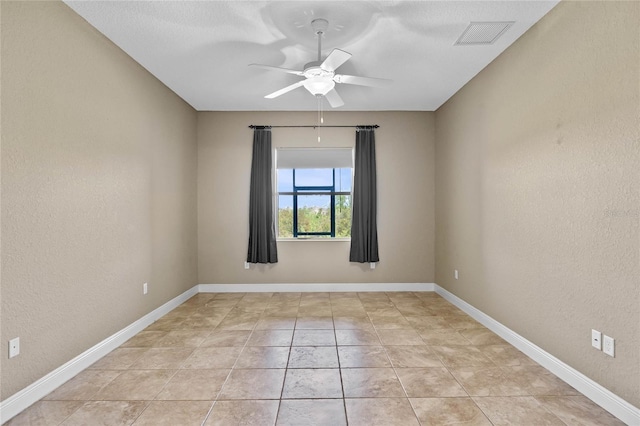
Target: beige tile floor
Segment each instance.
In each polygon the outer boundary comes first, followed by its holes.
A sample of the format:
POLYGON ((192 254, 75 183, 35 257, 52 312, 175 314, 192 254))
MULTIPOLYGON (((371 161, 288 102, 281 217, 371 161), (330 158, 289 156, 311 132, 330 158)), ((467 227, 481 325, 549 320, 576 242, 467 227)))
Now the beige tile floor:
POLYGON ((512 425, 614 425, 622 423, 435 293, 286 293, 198 294, 10 421, 9 425, 287 425, 512 425))

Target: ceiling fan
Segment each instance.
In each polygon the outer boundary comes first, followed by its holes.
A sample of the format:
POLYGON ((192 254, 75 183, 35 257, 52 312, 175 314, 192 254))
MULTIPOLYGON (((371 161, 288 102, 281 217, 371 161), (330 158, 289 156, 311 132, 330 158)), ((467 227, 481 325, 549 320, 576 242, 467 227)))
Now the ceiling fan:
POLYGON ((350 59, 352 55, 344 50, 334 49, 322 62, 321 51, 321 40, 328 27, 328 21, 324 19, 315 19, 310 23, 318 39, 318 60, 307 63, 302 71, 295 70, 259 64, 249 64, 253 66, 296 75, 306 78, 265 96, 268 99, 273 99, 297 88, 303 86, 312 94, 319 98, 324 96, 334 109, 345 104, 335 89, 335 84, 349 84, 373 87, 383 87, 390 84, 392 80, 349 75, 336 74, 336 69, 350 59))

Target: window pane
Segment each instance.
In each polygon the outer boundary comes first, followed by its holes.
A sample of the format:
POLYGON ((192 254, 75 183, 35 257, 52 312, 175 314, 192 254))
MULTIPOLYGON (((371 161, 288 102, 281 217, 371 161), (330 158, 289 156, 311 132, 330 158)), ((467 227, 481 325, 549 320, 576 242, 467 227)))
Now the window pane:
POLYGON ((351 195, 339 195, 335 197, 335 220, 336 232, 335 236, 338 238, 350 237, 351 227, 351 195))
POLYGON ((352 168, 346 167, 333 169, 277 169, 278 192, 294 192, 299 195, 284 195, 278 194, 278 238, 292 238, 296 234, 301 237, 308 236, 326 238, 331 238, 331 231, 332 217, 335 227, 335 237, 342 238, 349 238, 351 230, 351 195, 335 195, 335 207, 331 210, 331 193, 338 192, 352 192, 352 168), (334 190, 324 188, 335 186, 334 190), (297 211, 293 209, 295 200, 297 211), (297 230, 293 228, 295 222, 297 230), (302 187, 306 189, 295 189, 302 187))
POLYGON ((331 230, 331 221, 330 196, 301 196, 298 196, 298 233, 316 233, 321 232, 330 234, 331 230))
POLYGON ((277 169, 277 192, 293 192, 293 169, 277 169))
POLYGON ((295 169, 295 186, 333 186, 333 169, 295 169))
POLYGON ((336 192, 351 192, 352 180, 352 168, 342 168, 340 169, 336 169, 336 192))
POLYGON ((289 238, 293 237, 293 195, 284 196, 280 195, 278 198, 278 238, 289 238))

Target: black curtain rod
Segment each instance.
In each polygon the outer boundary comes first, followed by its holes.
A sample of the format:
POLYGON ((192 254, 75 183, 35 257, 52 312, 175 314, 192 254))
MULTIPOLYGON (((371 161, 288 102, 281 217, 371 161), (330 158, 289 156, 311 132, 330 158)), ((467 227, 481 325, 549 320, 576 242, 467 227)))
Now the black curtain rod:
POLYGON ((274 126, 268 125, 249 125, 248 127, 252 129, 260 129, 283 128, 319 128, 317 127, 326 128, 359 128, 357 127, 366 128, 371 128, 376 129, 381 126, 377 125, 272 125, 274 126))

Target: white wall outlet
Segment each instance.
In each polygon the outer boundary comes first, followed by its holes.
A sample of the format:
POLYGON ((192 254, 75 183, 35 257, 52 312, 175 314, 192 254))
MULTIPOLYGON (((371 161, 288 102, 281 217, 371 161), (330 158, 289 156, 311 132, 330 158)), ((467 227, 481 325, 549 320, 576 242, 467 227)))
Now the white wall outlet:
POLYGON ((592 347, 593 347, 598 350, 602 350, 602 335, 599 331, 592 329, 591 334, 591 341, 592 347))
POLYGON ((17 337, 9 341, 9 358, 12 358, 18 356, 20 352, 20 341, 19 337, 17 337))
POLYGON ((244 269, 250 269, 250 263, 248 262, 244 262, 244 269))
POLYGON ((148 292, 148 283, 143 283, 143 293, 145 296, 148 292))
POLYGON ((604 335, 603 338, 603 352, 608 355, 612 357, 615 357, 615 342, 614 338, 604 335))
POLYGON ((456 268, 454 271, 454 277, 457 281, 459 277, 459 275, 458 271, 456 268))
POLYGON ((376 263, 374 262, 370 262, 370 269, 375 269, 376 267, 376 263))

